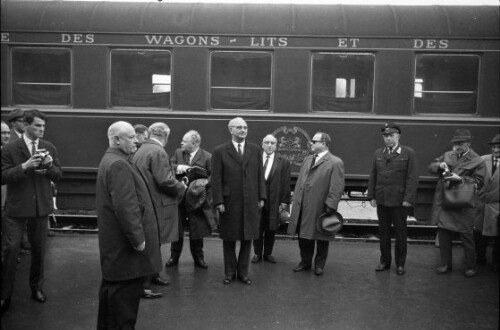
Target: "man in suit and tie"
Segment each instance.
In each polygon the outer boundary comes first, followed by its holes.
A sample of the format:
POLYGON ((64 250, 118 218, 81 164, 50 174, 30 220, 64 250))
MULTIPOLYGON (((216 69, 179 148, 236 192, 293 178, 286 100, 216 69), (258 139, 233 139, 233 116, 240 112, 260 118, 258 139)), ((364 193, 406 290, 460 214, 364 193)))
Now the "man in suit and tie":
POLYGON ((390 228, 393 223, 396 238, 395 253, 396 272, 399 276, 404 274, 407 251, 407 223, 408 210, 415 203, 418 181, 415 154, 412 149, 399 143, 401 129, 392 122, 384 125, 381 129, 385 147, 377 149, 374 154, 368 187, 368 198, 372 206, 377 208, 377 214, 379 221, 380 249, 381 253, 380 262, 375 271, 382 271, 390 269, 392 259, 391 254, 391 247, 390 228))
MULTIPOLYGON (((167 144, 170 133, 170 129, 166 123, 159 122, 151 125, 148 130, 149 138, 144 139, 141 145, 135 153, 133 157, 133 162, 137 167, 150 191, 153 204, 158 220, 160 235, 160 243, 163 244, 174 242, 178 239, 179 232, 178 219, 178 202, 179 196, 183 196, 186 186, 183 182, 177 181, 167 153, 164 148, 167 144)), ((158 273, 153 275, 150 280, 151 284, 162 285, 169 285, 168 281, 161 278, 158 273)), ((146 284, 143 298, 156 298, 161 296, 161 293, 154 293, 146 284)))
POLYGON ((157 274, 161 269, 161 263, 159 225, 149 190, 139 171, 133 163, 130 157, 137 149, 137 141, 134 129, 128 122, 119 121, 112 124, 108 129, 109 146, 100 162, 97 176, 96 189, 96 205, 100 259, 102 274, 102 279, 99 291, 99 303, 97 329, 134 329, 138 313, 140 298, 143 292, 143 284, 145 277, 157 274))
POLYGON ((500 177, 499 173, 500 145, 500 134, 496 134, 489 143, 491 147, 491 154, 483 155, 482 158, 485 162, 486 166, 486 174, 483 189, 480 191, 478 199, 480 203, 477 206, 477 213, 474 231, 477 264, 487 264, 487 251, 488 241, 493 240, 494 242, 492 253, 491 268, 494 272, 498 272, 499 266, 499 232, 498 228, 499 224, 499 202, 500 198, 499 187, 500 177))
MULTIPOLYGON (((166 262, 165 267, 171 267, 177 265, 183 248, 184 238, 184 221, 188 218, 190 249, 195 266, 204 269, 209 268, 204 258, 203 247, 203 238, 211 235, 212 228, 209 221, 202 209, 191 210, 186 206, 185 197, 179 205, 179 239, 171 244, 171 258, 166 262)), ((187 171, 195 166, 202 168, 207 171, 207 175, 210 176, 212 154, 200 148, 201 140, 201 136, 197 131, 191 130, 184 135, 181 144, 181 148, 177 149, 171 159, 172 165, 177 175, 183 176, 187 174, 187 171)))
POLYGON ((266 187, 266 194, 267 198, 261 213, 259 238, 253 241, 254 252, 255 254, 252 259, 252 263, 257 263, 263 260, 272 263, 276 263, 276 259, 272 255, 273 248, 275 240, 275 233, 279 226, 279 215, 282 210, 286 210, 290 201, 290 184, 291 170, 289 161, 285 158, 275 152, 277 147, 277 139, 272 135, 268 135, 264 137, 262 144, 263 154, 263 168, 266 187))
POLYGON ((259 237, 259 229, 260 219, 259 212, 262 208, 266 199, 264 175, 262 167, 262 153, 260 147, 246 140, 248 129, 247 123, 239 116, 230 121, 228 126, 232 139, 214 149, 212 160, 212 186, 214 205, 220 216, 220 236, 223 241, 223 247, 225 275, 223 284, 228 285, 237 278, 241 282, 248 285, 252 283, 248 276, 248 268, 251 250, 251 241, 259 237), (236 241, 240 241, 240 249, 238 257, 236 255, 236 241))
POLYGON ((331 215, 336 212, 344 190, 345 182, 343 161, 338 157, 330 153, 329 149, 332 143, 331 138, 327 133, 317 132, 310 143, 312 154, 304 159, 294 191, 292 209, 288 231, 290 235, 298 234, 301 261, 292 271, 297 272, 303 272, 311 269, 314 257, 314 271, 317 276, 322 276, 328 255, 329 241, 336 237, 327 235, 317 230, 321 214, 331 215), (316 256, 313 256, 316 247, 316 256))
POLYGON ((45 130, 46 118, 41 111, 34 109, 25 113, 25 132, 21 139, 7 144, 2 148, 2 183, 7 184, 7 194, 5 208, 5 219, 3 237, 1 238, 5 241, 4 262, 2 266, 2 283, 1 298, 2 312, 8 308, 13 290, 18 256, 20 251, 21 240, 26 226, 32 250, 30 278, 29 282, 33 299, 38 302, 42 303, 46 301, 46 296, 43 290, 44 274, 44 261, 46 246, 48 215, 53 212, 53 195, 50 181, 57 181, 62 174, 56 147, 51 143, 42 139, 45 130))
POLYGON ((7 121, 10 123, 12 128, 10 133, 9 142, 13 142, 19 140, 24 132, 25 128, 24 111, 21 109, 17 108, 17 109, 12 110, 8 117, 7 121))

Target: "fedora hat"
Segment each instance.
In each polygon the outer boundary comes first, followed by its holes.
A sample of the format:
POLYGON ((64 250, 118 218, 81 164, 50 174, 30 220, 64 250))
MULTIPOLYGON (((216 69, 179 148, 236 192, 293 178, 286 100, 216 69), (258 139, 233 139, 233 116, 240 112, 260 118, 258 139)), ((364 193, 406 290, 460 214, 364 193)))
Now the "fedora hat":
POLYGON ((188 177, 189 182, 193 182, 194 180, 201 179, 205 179, 209 177, 208 172, 203 168, 198 166, 194 166, 192 167, 187 169, 186 174, 187 179, 188 177))
POLYGON ((457 129, 451 141, 452 143, 459 142, 471 141, 473 137, 472 136, 469 130, 465 129, 457 129))
POLYGON ((500 144, 500 134, 496 134, 491 141, 492 142, 487 143, 491 145, 497 144, 500 144))
POLYGON ((283 209, 280 213, 279 216, 279 221, 280 225, 287 225, 285 224, 289 223, 290 217, 290 213, 286 210, 283 209))
POLYGON ((316 228, 318 232, 324 235, 330 236, 334 236, 336 232, 342 228, 343 224, 343 218, 341 214, 337 212, 330 214, 322 213, 316 223, 317 224, 316 228))

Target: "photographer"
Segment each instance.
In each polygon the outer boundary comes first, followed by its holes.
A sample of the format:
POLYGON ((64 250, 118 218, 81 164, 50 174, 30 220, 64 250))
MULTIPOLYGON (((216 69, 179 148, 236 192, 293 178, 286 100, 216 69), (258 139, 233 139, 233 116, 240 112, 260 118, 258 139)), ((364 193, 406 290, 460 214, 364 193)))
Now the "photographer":
POLYGON ((7 184, 7 194, 5 208, 4 240, 6 245, 5 249, 4 262, 2 266, 1 299, 2 312, 8 309, 13 291, 17 261, 22 236, 26 226, 32 251, 30 278, 29 282, 34 300, 41 303, 45 302, 46 296, 43 291, 45 246, 47 234, 48 215, 53 212, 53 195, 50 181, 57 181, 62 174, 55 146, 51 143, 41 139, 44 134, 46 118, 42 112, 36 109, 25 112, 25 132, 21 139, 6 145, 2 148, 2 184, 7 184))
POLYGON ((471 144, 472 136, 469 130, 463 129, 458 129, 451 141, 453 145, 453 150, 446 152, 435 160, 429 167, 430 172, 441 175, 437 185, 432 210, 431 223, 438 226, 438 236, 440 244, 441 266, 436 269, 436 274, 443 274, 451 272, 452 268, 452 240, 454 235, 459 234, 464 249, 466 268, 464 273, 466 277, 472 277, 476 275, 475 267, 476 265, 473 232, 474 219, 476 211, 474 207, 447 207, 443 206, 444 198, 444 190, 461 183, 474 183, 479 191, 483 185, 486 172, 486 168, 484 160, 470 148, 471 144))

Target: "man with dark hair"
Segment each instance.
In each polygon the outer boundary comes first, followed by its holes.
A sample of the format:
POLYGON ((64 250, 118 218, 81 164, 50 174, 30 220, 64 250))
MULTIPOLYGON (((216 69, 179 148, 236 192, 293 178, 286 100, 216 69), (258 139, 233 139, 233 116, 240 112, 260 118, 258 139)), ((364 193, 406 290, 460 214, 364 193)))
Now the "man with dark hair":
POLYGON ((391 263, 391 244, 390 229, 393 224, 396 239, 395 252, 396 274, 404 275, 407 250, 407 219, 410 207, 415 203, 418 181, 415 153, 412 149, 399 143, 401 129, 393 123, 387 123, 381 129, 385 146, 376 150, 374 154, 368 187, 368 198, 372 206, 377 208, 377 213, 379 221, 380 249, 381 253, 380 263, 374 270, 379 271, 389 270, 391 263))
POLYGON ((297 272, 311 270, 314 253, 316 246, 316 255, 314 259, 315 275, 322 276, 328 255, 329 241, 335 239, 334 235, 330 236, 318 231, 318 223, 322 214, 331 215, 335 213, 344 190, 344 165, 341 159, 329 152, 332 140, 328 134, 321 132, 317 132, 310 143, 310 147, 313 154, 305 158, 298 177, 293 196, 293 204, 288 231, 290 235, 298 234, 301 261, 292 271, 297 272))
POLYGON ((42 139, 45 130, 46 116, 40 111, 35 109, 25 113, 25 132, 21 139, 6 145, 2 148, 2 183, 7 184, 7 194, 5 208, 5 220, 3 237, 6 246, 2 271, 2 284, 1 299, 2 311, 8 308, 13 290, 18 255, 19 255, 21 239, 26 226, 32 251, 30 277, 29 281, 33 299, 41 303, 45 302, 46 296, 43 290, 45 249, 47 233, 48 215, 53 212, 53 195, 50 181, 57 181, 62 175, 56 148, 53 144, 42 139))

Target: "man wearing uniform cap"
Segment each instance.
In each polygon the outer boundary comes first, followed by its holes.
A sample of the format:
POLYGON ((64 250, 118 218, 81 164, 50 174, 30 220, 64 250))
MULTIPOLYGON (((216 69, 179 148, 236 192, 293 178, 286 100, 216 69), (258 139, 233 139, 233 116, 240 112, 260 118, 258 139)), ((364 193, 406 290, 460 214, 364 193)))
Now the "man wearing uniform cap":
POLYGON ((9 115, 7 120, 11 124, 12 128, 10 133, 9 142, 13 142, 19 140, 24 132, 25 128, 25 124, 24 117, 25 115, 23 110, 18 108, 13 110, 12 110, 9 115))
POLYGON ((368 187, 368 198, 372 206, 377 208, 377 214, 379 221, 380 249, 381 253, 380 263, 374 270, 381 271, 390 269, 392 259, 390 229, 393 223, 396 242, 395 249, 396 274, 404 275, 407 250, 407 231, 406 222, 409 209, 415 203, 417 190, 418 178, 415 155, 414 150, 399 143, 401 132, 400 127, 393 123, 387 123, 381 129, 385 147, 377 149, 374 154, 368 187))

